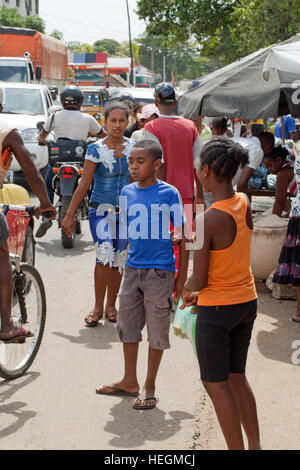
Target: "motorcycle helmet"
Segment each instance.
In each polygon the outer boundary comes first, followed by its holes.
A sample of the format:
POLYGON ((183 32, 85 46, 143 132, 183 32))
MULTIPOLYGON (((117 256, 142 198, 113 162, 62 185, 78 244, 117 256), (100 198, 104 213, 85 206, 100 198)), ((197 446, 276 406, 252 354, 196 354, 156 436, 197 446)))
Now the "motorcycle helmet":
POLYGON ((174 103, 176 100, 176 94, 175 89, 171 84, 164 82, 157 84, 155 88, 154 96, 157 101, 161 103, 174 103))
POLYGON ((54 85, 53 86, 49 86, 49 89, 51 93, 55 93, 58 94, 58 87, 54 85))
POLYGON ((131 110, 133 109, 134 99, 132 95, 128 92, 119 90, 114 90, 110 96, 110 101, 117 101, 122 102, 128 106, 131 110))
POLYGON ((61 101, 63 108, 68 107, 77 107, 79 110, 82 105, 84 100, 84 95, 82 91, 79 87, 72 85, 70 85, 63 89, 60 96, 61 101))

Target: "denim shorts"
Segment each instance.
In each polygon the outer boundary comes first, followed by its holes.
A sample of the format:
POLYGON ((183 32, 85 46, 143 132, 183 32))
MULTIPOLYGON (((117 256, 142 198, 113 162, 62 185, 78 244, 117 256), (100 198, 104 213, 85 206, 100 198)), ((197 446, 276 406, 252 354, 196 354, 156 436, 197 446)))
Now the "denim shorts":
POLYGON ((0 213, 0 246, 2 246, 7 240, 9 236, 9 229, 7 224, 6 219, 2 213, 0 213))
POLYGON ((234 373, 241 374, 245 373, 247 357, 250 342, 255 318, 257 315, 257 299, 249 302, 232 305, 215 307, 207 306, 202 306, 198 307, 197 321, 196 326, 196 346, 202 381, 213 382, 222 382, 228 380, 230 373, 234 373))
POLYGON ((172 302, 171 297, 173 292, 175 273, 170 271, 158 269, 138 269, 127 266, 126 265, 122 288, 119 298, 119 309, 117 326, 120 339, 123 343, 136 343, 142 341, 142 337, 141 332, 146 324, 147 329, 149 345, 154 349, 160 350, 169 349, 170 312, 172 307, 172 302))

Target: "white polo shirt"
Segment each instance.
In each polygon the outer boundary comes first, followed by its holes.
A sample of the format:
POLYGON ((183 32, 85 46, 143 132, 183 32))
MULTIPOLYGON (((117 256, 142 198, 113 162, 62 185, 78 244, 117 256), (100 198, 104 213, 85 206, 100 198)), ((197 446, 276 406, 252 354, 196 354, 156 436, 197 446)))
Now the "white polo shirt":
POLYGON ((96 135, 101 132, 102 128, 98 123, 92 116, 85 114, 80 111, 66 110, 62 110, 54 113, 54 117, 51 128, 51 124, 53 113, 49 116, 44 126, 44 129, 47 133, 52 132, 54 133, 56 139, 60 138, 64 138, 86 140, 89 134, 96 135))

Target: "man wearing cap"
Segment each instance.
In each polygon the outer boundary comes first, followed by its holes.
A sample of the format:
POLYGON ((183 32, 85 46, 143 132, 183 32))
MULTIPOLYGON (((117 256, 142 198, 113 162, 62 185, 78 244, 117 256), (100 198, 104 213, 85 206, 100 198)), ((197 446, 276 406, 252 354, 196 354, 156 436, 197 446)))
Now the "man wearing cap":
MULTIPOLYGON (((203 204, 203 196, 202 187, 196 175, 196 171, 199 160, 200 151, 203 145, 196 127, 193 121, 184 118, 175 114, 175 109, 177 104, 176 95, 174 87, 170 84, 163 82, 156 86, 154 95, 155 97, 155 103, 158 108, 160 113, 160 117, 146 124, 145 129, 145 139, 150 139, 160 144, 163 154, 163 174, 158 175, 168 183, 177 188, 181 196, 185 206, 188 225, 192 232, 193 212, 192 210, 194 197, 194 181, 197 189, 196 203, 203 204)), ((177 264, 179 260, 179 247, 175 247, 175 253, 177 264)))
POLYGON ((132 134, 131 138, 138 141, 141 140, 145 139, 145 130, 144 128, 147 123, 153 121, 151 120, 157 119, 160 115, 159 110, 156 105, 151 103, 142 107, 141 114, 137 114, 138 120, 140 124, 143 127, 139 130, 137 130, 132 134))

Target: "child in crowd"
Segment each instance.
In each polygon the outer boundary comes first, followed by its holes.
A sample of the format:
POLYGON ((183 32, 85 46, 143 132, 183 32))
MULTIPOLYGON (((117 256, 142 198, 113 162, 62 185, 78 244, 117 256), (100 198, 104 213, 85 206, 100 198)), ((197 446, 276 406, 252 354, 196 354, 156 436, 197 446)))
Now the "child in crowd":
POLYGON ((154 409, 158 401, 155 395, 155 382, 164 350, 169 348, 170 311, 172 306, 171 294, 175 291, 178 298, 181 294, 187 275, 189 253, 186 249, 184 230, 184 210, 181 198, 176 188, 162 181, 157 180, 155 174, 162 164, 162 153, 160 145, 152 141, 142 140, 133 146, 129 159, 129 167, 134 183, 122 189, 120 201, 121 217, 128 234, 129 250, 122 289, 119 298, 119 312, 117 325, 120 339, 123 343, 125 370, 124 379, 109 386, 101 386, 95 393, 113 396, 137 396, 133 407, 138 410, 154 409), (149 348, 147 377, 140 396, 136 370, 139 344, 142 339, 141 332, 146 323, 147 324, 149 348), (175 261, 170 230, 170 221, 177 230, 182 230, 182 235, 179 272, 175 282, 175 261))
POLYGON ((245 376, 246 359, 257 309, 257 297, 254 280, 250 266, 250 249, 253 226, 250 202, 244 193, 235 193, 232 186, 232 180, 240 165, 245 166, 248 162, 248 151, 229 139, 221 137, 213 140, 204 146, 200 156, 201 161, 198 176, 205 190, 212 193, 214 204, 203 214, 204 232, 203 247, 194 253, 194 267, 192 276, 187 281, 183 295, 184 306, 198 304, 196 334, 196 344, 202 382, 212 400, 222 430, 229 449, 244 449, 241 423, 246 433, 250 449, 260 449, 260 440, 255 398, 245 376))
POLYGON ((290 197, 296 195, 297 191, 297 185, 294 173, 294 162, 291 161, 289 151, 284 147, 278 146, 280 147, 274 147, 272 151, 265 156, 263 161, 264 165, 270 173, 276 175, 276 194, 273 209, 273 213, 280 217, 284 211, 289 213, 291 205, 290 202, 290 197))

